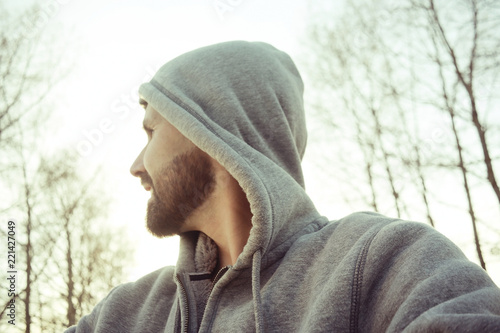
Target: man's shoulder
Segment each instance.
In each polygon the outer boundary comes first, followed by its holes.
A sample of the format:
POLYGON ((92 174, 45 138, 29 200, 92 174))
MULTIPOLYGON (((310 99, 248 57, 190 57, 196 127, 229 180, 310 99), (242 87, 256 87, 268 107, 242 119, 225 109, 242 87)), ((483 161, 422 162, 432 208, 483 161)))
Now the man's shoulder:
POLYGON ((175 269, 175 266, 166 266, 150 273, 144 276, 133 282, 129 282, 121 285, 115 288, 110 294, 110 296, 114 295, 142 295, 143 298, 148 297, 149 294, 154 292, 160 289, 164 290, 173 289, 172 291, 175 292, 175 285, 173 281, 173 277, 175 269))
POLYGON ((168 299, 175 294, 176 288, 173 278, 175 267, 169 266, 159 269, 140 278, 136 281, 122 284, 114 288, 108 295, 99 305, 103 307, 104 312, 118 308, 117 306, 121 308, 126 312, 131 311, 136 312, 138 308, 148 307, 152 304, 155 304, 160 301, 160 295, 166 299, 168 299))
POLYGON ((325 232, 330 233, 332 237, 346 238, 352 241, 357 240, 365 241, 371 238, 390 235, 399 238, 409 235, 413 236, 421 234, 439 234, 434 228, 424 223, 399 219, 400 218, 391 218, 375 212, 356 212, 341 219, 332 221, 325 226, 325 232))
POLYGON ((409 248, 416 249, 423 247, 444 248, 452 248, 452 252, 461 257, 461 251, 448 239, 433 228, 425 223, 410 221, 387 217, 381 214, 372 212, 357 212, 340 219, 331 221, 315 232, 300 237, 291 248, 286 257, 292 260, 303 257, 310 258, 314 254, 313 258, 319 259, 324 263, 332 261, 337 264, 344 260, 349 258, 353 265, 359 256, 365 256, 369 254, 375 258, 391 257, 404 252, 409 248))
MULTIPOLYGON (((321 263, 327 263, 334 267, 341 267, 344 272, 349 271, 348 266, 354 275, 360 270, 364 270, 364 279, 380 279, 386 276, 394 277, 397 273, 404 277, 412 275, 412 283, 419 281, 430 281, 429 276, 434 276, 435 280, 444 280, 455 272, 470 271, 476 284, 490 283, 489 278, 478 265, 469 261, 460 248, 444 235, 428 224, 386 217, 380 214, 363 212, 352 214, 342 219, 332 222, 319 231, 324 233, 322 242, 315 240, 317 257, 321 259, 321 263), (447 272, 442 274, 435 273, 439 271, 447 272)), ((409 283, 407 278, 401 278, 402 283, 409 283)), ((437 286, 441 281, 434 281, 437 286)))
POLYGON ((371 212, 361 212, 352 214, 342 219, 331 222, 335 228, 335 237, 346 238, 358 241, 369 246, 374 250, 374 244, 381 244, 387 248, 400 248, 405 249, 409 247, 417 248, 422 246, 445 247, 451 247, 460 252, 462 252, 451 241, 433 227, 426 223, 404 220, 397 218, 390 218, 380 214, 371 212))
POLYGON ((175 289, 175 284, 172 277, 176 268, 168 266, 157 270, 144 276, 136 281, 123 284, 116 287, 98 304, 89 315, 83 317, 76 326, 69 328, 65 333, 82 332, 121 332, 123 327, 155 327, 148 331, 158 331, 165 324, 161 320, 157 322, 153 321, 148 321, 148 316, 143 315, 146 313, 152 316, 158 315, 163 318, 164 313, 169 311, 174 299, 175 289))

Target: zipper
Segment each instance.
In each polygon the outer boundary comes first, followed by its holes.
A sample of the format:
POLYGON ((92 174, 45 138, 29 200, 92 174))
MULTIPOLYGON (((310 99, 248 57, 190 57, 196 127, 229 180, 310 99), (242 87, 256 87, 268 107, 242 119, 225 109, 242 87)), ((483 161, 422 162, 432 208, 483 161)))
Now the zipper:
MULTIPOLYGON (((179 284, 184 305, 185 315, 183 326, 183 332, 188 333, 189 325, 189 307, 187 293, 186 289, 178 273, 175 277, 176 282, 179 284)), ((220 279, 232 266, 228 265, 220 269, 213 280, 209 295, 210 298, 210 294, 211 295, 215 285, 220 279)))
POLYGON ((202 324, 205 320, 206 315, 206 307, 209 303, 212 296, 212 293, 216 283, 217 283, 224 274, 226 272, 233 266, 229 265, 220 269, 215 276, 212 282, 210 290, 208 295, 208 299, 206 301, 205 308, 203 312, 202 324))
POLYGON ((209 295, 210 298, 210 294, 211 295, 216 283, 217 283, 224 274, 224 273, 228 271, 232 266, 228 265, 220 269, 213 280, 209 295))
POLYGON ((178 273, 175 277, 175 278, 178 283, 180 287, 184 305, 185 315, 183 327, 183 332, 188 333, 189 323, 189 309, 187 293, 184 284, 183 284, 181 279, 178 273))

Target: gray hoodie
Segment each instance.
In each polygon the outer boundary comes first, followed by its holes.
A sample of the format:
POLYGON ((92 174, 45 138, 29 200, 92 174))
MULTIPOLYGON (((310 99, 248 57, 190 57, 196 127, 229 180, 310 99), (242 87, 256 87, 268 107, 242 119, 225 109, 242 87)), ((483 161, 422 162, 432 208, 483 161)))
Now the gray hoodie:
POLYGON ((482 269, 469 261, 453 243, 425 224, 392 219, 373 213, 357 213, 332 223, 319 214, 305 192, 301 164, 306 144, 306 131, 302 97, 303 85, 298 71, 288 55, 265 43, 228 42, 202 48, 185 54, 164 65, 151 81, 140 86, 140 95, 193 143, 217 160, 238 182, 248 197, 253 215, 250 237, 236 263, 219 272, 212 283, 210 277, 217 264, 217 247, 202 233, 188 233, 181 236, 180 254, 177 266, 163 268, 134 282, 118 286, 74 327, 66 332, 379 332, 500 332, 500 291, 482 269))

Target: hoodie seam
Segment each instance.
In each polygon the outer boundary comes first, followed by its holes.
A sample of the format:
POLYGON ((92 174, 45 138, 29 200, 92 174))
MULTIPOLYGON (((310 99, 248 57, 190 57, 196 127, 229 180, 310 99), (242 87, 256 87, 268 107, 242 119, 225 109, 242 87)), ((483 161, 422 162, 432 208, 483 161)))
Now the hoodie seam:
MULTIPOLYGON (((321 216, 320 218, 315 219, 309 223, 285 240, 267 251, 267 255, 263 256, 261 265, 265 268, 269 265, 268 258, 270 254, 274 251, 278 249, 286 243, 291 239, 294 239, 288 248, 290 249, 297 240, 301 237, 312 233, 318 231, 322 228, 321 221, 321 216), (296 237, 297 234, 302 234, 298 237, 296 237)), ((273 262, 283 258, 287 253, 289 251, 285 251, 282 256, 281 256, 274 261, 273 262)))
POLYGON ((302 232, 304 232, 303 236, 314 232, 320 230, 321 224, 320 226, 320 221, 321 217, 316 219, 315 219, 310 222, 301 229, 298 230, 298 231, 282 242, 275 246, 271 249, 269 249, 269 253, 270 252, 276 249, 281 246, 285 243, 290 239, 293 238, 297 238, 296 235, 302 232))
POLYGON ((369 248, 373 240, 380 230, 380 228, 370 236, 364 243, 362 248, 358 254, 353 274, 351 285, 351 299, 350 322, 350 332, 358 332, 359 319, 359 315, 361 303, 361 295, 363 284, 363 274, 369 248))

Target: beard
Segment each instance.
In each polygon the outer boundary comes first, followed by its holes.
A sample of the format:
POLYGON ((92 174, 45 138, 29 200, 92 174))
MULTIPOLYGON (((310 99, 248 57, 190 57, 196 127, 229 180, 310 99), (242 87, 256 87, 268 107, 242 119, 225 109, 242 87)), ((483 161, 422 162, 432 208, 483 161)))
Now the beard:
POLYGON ((176 235, 180 234, 187 218, 199 207, 207 200, 215 188, 215 178, 213 168, 209 156, 197 148, 195 148, 189 152, 177 156, 167 165, 159 171, 154 180, 146 173, 140 175, 142 184, 150 184, 152 191, 152 195, 148 203, 146 219, 146 226, 150 233, 159 238, 176 235))

